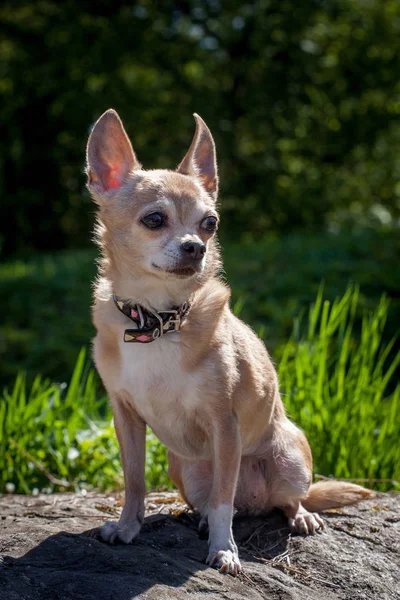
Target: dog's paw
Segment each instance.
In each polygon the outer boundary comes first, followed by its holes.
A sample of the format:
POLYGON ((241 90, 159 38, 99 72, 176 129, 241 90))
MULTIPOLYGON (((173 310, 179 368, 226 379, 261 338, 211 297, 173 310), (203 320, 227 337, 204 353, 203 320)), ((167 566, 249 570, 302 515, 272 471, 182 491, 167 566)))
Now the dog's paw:
POLYGON ((102 526, 92 531, 92 536, 99 538, 103 541, 112 544, 119 542, 126 544, 131 543, 139 534, 141 526, 138 521, 124 523, 118 522, 107 522, 102 526))
POLYGON ((314 535, 316 532, 321 533, 324 529, 324 523, 320 516, 316 513, 311 513, 304 511, 296 514, 294 518, 289 518, 289 526, 292 532, 303 535, 314 535))
POLYGON ((219 551, 210 551, 208 556, 206 562, 209 566, 216 568, 222 573, 228 573, 236 577, 241 570, 241 565, 239 559, 237 550, 221 550, 219 551))

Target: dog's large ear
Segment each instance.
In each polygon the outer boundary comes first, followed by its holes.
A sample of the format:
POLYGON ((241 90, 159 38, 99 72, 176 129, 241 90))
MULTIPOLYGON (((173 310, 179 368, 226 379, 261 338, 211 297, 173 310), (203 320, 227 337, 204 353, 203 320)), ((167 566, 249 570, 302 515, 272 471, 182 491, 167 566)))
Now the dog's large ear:
POLYGON ((196 130, 190 147, 187 153, 177 169, 178 172, 188 175, 196 176, 200 179, 205 190, 216 200, 218 189, 218 177, 215 144, 211 132, 205 123, 199 115, 194 114, 196 122, 196 130))
POLYGON ((126 133, 121 120, 115 110, 109 108, 96 122, 89 137, 86 155, 86 170, 88 177, 88 186, 89 190, 100 195, 117 189, 123 184, 131 170, 142 168, 137 160, 130 141, 126 133))

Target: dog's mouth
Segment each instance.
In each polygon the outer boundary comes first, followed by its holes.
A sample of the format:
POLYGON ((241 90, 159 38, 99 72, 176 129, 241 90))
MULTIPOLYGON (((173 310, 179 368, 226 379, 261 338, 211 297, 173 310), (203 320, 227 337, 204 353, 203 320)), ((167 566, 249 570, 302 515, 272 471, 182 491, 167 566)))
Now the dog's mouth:
POLYGON ((152 266, 159 270, 161 270, 165 272, 166 273, 172 274, 180 278, 187 278, 192 276, 196 274, 197 270, 193 267, 187 267, 171 269, 163 269, 154 263, 152 263, 152 266))
POLYGON ((183 268, 179 268, 171 270, 166 271, 172 273, 177 276, 183 278, 193 276, 196 272, 195 268, 190 267, 187 267, 183 268))

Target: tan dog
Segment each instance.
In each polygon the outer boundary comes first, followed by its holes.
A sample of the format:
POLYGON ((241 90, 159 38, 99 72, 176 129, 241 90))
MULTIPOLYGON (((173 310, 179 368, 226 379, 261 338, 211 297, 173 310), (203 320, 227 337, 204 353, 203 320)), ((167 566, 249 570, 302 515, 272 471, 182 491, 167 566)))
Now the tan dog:
POLYGON ((126 501, 119 522, 106 523, 99 532, 104 541, 129 543, 138 535, 144 515, 144 495, 145 432, 147 423, 169 450, 169 474, 190 506, 197 508, 202 516, 201 527, 209 527, 209 551, 207 563, 235 575, 240 569, 238 551, 232 535, 233 507, 256 514, 281 506, 293 531, 308 534, 323 529, 323 522, 315 511, 355 503, 368 496, 370 492, 358 486, 337 482, 311 484, 312 472, 311 452, 305 436, 287 417, 280 397, 277 376, 266 349, 250 328, 232 314, 229 307, 230 289, 219 279, 220 259, 215 237, 218 222, 217 203, 218 180, 214 140, 205 123, 196 115, 196 132, 188 152, 176 171, 163 170, 143 171, 137 159, 117 113, 109 109, 96 123, 89 139, 87 151, 88 188, 99 207, 97 238, 103 253, 99 277, 95 289, 94 322, 98 332, 94 342, 94 359, 111 400, 116 430, 121 450, 126 488, 126 501))

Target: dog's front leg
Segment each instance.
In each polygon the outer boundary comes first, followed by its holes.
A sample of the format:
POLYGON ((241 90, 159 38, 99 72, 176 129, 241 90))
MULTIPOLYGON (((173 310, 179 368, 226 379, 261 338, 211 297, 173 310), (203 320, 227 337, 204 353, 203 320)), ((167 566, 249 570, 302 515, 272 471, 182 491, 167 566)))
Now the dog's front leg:
POLYGON ((113 543, 118 540, 129 544, 139 533, 144 516, 145 481, 144 477, 145 459, 145 446, 146 424, 131 406, 124 402, 124 398, 116 397, 113 401, 114 422, 121 453, 125 484, 125 502, 119 522, 107 522, 100 530, 101 539, 109 543, 113 543))
POLYGON ((238 550, 233 537, 232 530, 233 506, 239 472, 241 456, 241 444, 237 419, 232 415, 218 419, 213 431, 212 447, 213 453, 213 483, 207 510, 209 533, 209 553, 207 559, 207 564, 219 568, 221 572, 226 572, 235 575, 240 571, 241 567, 238 555, 238 550))

